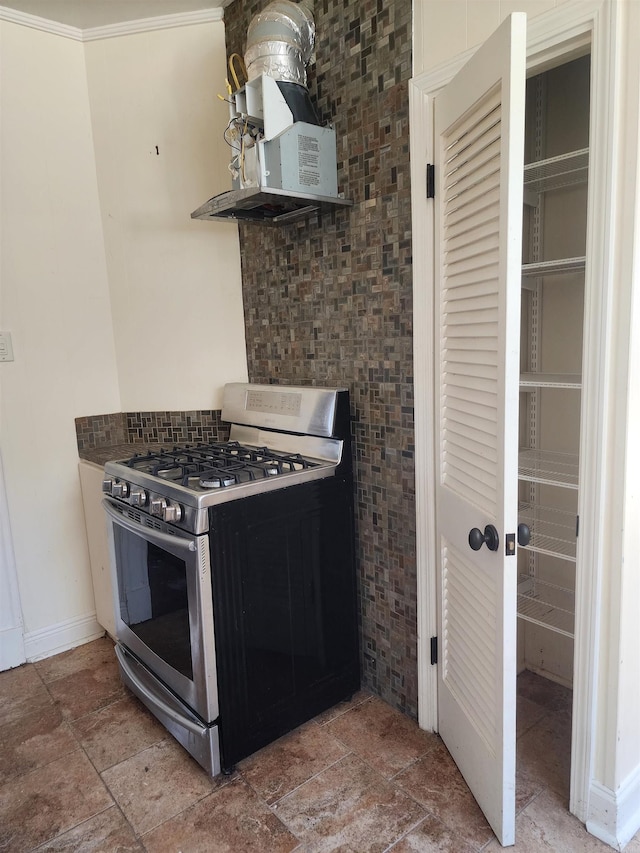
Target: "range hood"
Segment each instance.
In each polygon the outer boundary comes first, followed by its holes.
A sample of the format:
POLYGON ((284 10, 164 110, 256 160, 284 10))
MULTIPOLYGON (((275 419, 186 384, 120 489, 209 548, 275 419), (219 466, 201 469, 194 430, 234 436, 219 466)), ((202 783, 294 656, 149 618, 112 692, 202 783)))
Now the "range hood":
POLYGON ((232 175, 232 189, 216 195, 192 213, 191 218, 206 220, 222 218, 280 224, 306 218, 313 212, 353 205, 338 193, 335 128, 320 125, 306 87, 306 65, 312 56, 315 37, 313 19, 306 5, 288 0, 273 0, 249 25, 245 55, 247 84, 229 95, 230 119, 224 138, 233 150, 229 169, 232 175))
POLYGON ((249 187, 247 188, 227 191, 215 196, 191 214, 191 218, 204 220, 208 219, 225 218, 248 221, 260 221, 266 224, 281 224, 307 218, 313 212, 330 210, 338 205, 349 206, 353 203, 340 198, 298 193, 293 194, 288 190, 273 188, 249 187))

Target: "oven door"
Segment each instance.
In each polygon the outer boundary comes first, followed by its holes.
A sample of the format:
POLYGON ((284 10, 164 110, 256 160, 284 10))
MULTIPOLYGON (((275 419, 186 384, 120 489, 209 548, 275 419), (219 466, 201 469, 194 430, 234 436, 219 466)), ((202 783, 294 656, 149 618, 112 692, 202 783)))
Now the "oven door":
POLYGON ((177 530, 130 507, 105 497, 103 504, 108 517, 117 638, 204 721, 209 723, 218 718, 218 698, 208 535, 196 536, 177 530))

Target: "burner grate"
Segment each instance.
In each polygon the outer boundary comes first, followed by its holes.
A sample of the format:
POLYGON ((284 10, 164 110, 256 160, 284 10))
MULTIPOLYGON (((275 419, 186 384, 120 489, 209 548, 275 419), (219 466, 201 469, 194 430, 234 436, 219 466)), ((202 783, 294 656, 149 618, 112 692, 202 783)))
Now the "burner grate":
POLYGON ((190 488, 216 489, 313 468, 318 465, 298 453, 285 453, 273 450, 266 446, 258 447, 246 447, 235 440, 221 444, 176 446, 171 450, 136 454, 124 464, 131 468, 170 481, 174 481, 190 488))

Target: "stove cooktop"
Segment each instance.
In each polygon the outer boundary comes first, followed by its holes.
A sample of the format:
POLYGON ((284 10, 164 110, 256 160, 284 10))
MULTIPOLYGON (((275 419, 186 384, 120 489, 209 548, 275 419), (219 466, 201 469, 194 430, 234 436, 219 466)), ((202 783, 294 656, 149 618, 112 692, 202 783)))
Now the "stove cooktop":
MULTIPOLYGON (((106 463, 103 487, 108 502, 122 513, 132 513, 156 517, 166 523, 196 533, 208 530, 208 508, 217 504, 332 476, 341 462, 345 436, 334 435, 339 394, 344 407, 348 402, 344 391, 293 386, 266 386, 244 383, 228 383, 224 389, 222 417, 230 426, 230 442, 177 446, 106 463)), ((343 414, 341 422, 348 424, 343 414)))
POLYGON ((317 467, 319 463, 305 458, 299 453, 282 453, 266 447, 246 447, 235 440, 224 443, 190 445, 146 454, 138 454, 120 463, 135 472, 140 472, 168 481, 174 482, 196 491, 227 488, 238 484, 251 482, 317 467))
MULTIPOLYGON (((185 446, 143 454, 137 454, 128 459, 109 462, 105 465, 104 492, 113 505, 118 504, 124 510, 156 517, 169 524, 194 533, 202 533, 208 529, 208 508, 215 505, 330 476, 334 473, 340 457, 341 441, 329 446, 324 438, 315 458, 307 452, 269 447, 263 444, 250 445, 234 440, 221 444, 185 446), (334 459, 326 456, 327 448, 334 450, 334 459)), ((312 439, 304 437, 305 449, 312 439)))

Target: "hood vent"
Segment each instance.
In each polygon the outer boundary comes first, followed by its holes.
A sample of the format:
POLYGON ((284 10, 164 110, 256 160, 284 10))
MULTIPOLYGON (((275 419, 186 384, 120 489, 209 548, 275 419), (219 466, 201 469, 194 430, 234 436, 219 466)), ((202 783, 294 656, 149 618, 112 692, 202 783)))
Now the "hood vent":
POLYGON ((232 176, 232 190, 216 195, 190 215, 194 219, 230 218, 277 224, 305 218, 314 211, 353 204, 338 195, 335 128, 321 126, 306 87, 306 67, 313 57, 315 28, 311 13, 303 3, 295 3, 290 0, 274 0, 249 24, 245 61, 247 84, 230 95, 230 119, 225 138, 232 150, 230 169, 232 176))
POLYGON ((285 81, 307 88, 306 67, 312 59, 315 42, 315 25, 310 11, 302 4, 295 3, 290 0, 273 0, 262 12, 257 14, 250 23, 247 33, 247 44, 244 56, 248 82, 253 80, 264 74, 276 80, 285 81))

